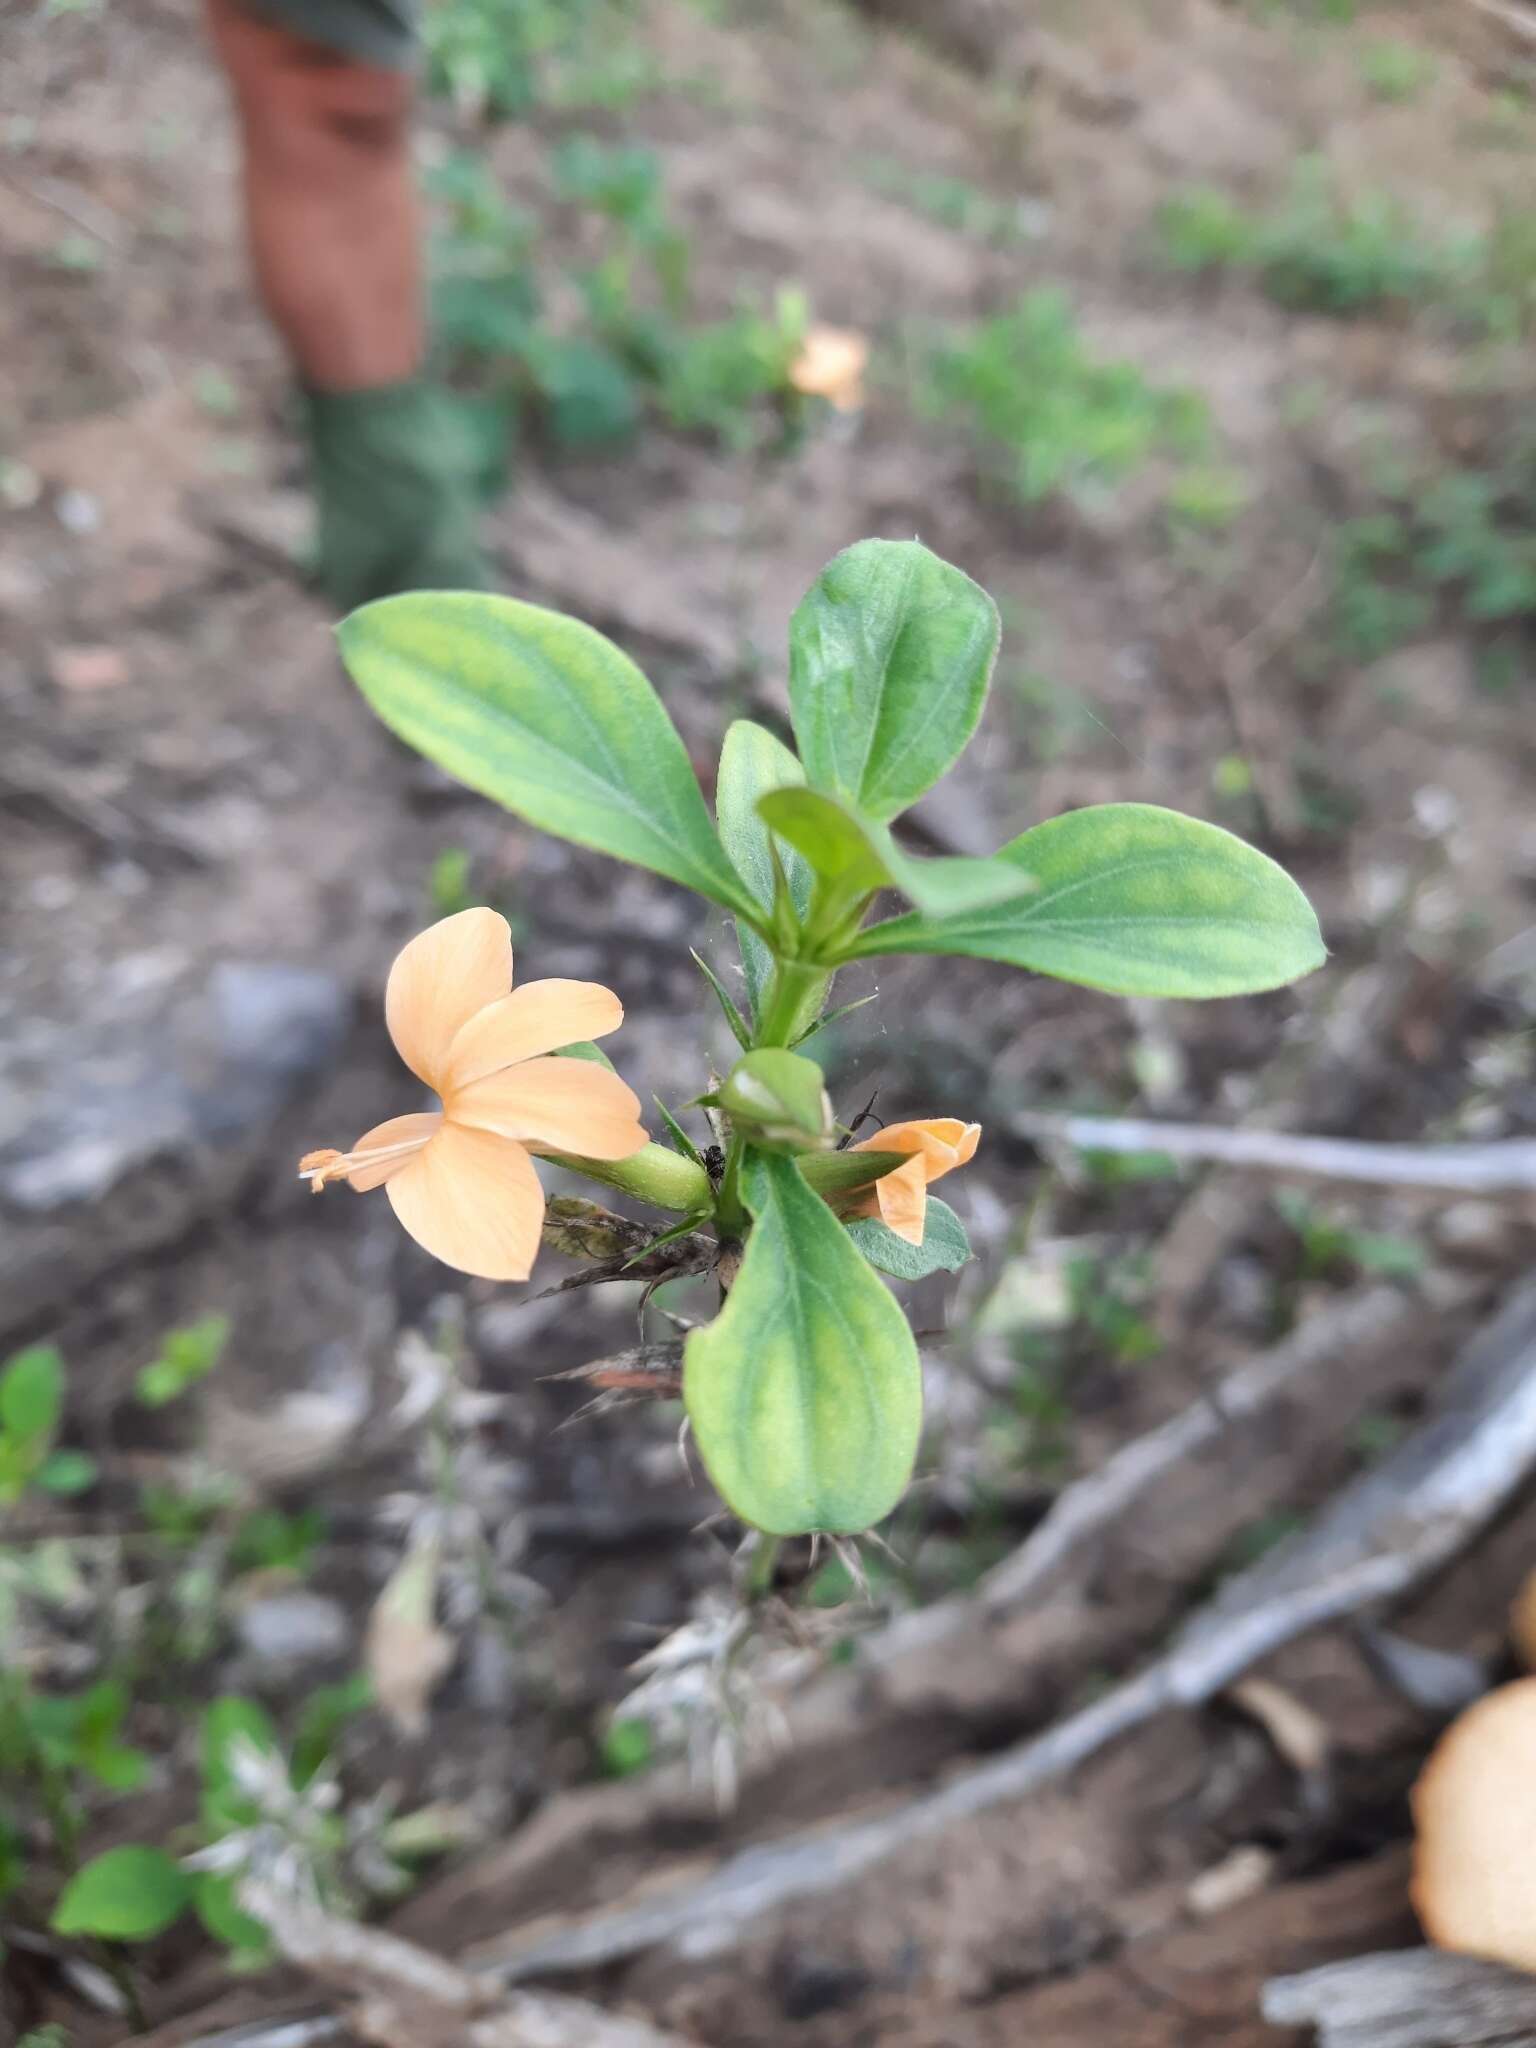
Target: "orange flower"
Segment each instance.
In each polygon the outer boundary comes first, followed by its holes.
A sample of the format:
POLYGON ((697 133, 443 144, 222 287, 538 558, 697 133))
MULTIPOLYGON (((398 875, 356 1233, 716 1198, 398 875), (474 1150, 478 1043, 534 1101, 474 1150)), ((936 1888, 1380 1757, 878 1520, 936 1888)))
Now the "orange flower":
POLYGON ((927 1187, 954 1169, 969 1162, 976 1152, 981 1132, 980 1124, 966 1124, 955 1118, 935 1118, 892 1124, 848 1150, 909 1154, 908 1162, 847 1197, 839 1197, 838 1206, 844 1217, 878 1216, 895 1235, 912 1245, 921 1245, 925 1231, 927 1187))
POLYGON ((402 1059, 442 1100, 441 1112, 400 1115, 370 1130, 345 1154, 329 1149, 306 1154, 298 1169, 314 1191, 343 1178, 358 1192, 385 1186, 398 1219, 423 1248, 459 1271, 494 1280, 526 1280, 539 1248, 545 1198, 529 1150, 564 1152, 607 1161, 627 1158, 648 1143, 635 1094, 609 1069, 590 1061, 543 1056, 615 1031, 624 1015, 618 997, 599 984, 553 978, 512 989, 513 956, 508 921, 486 907, 449 916, 410 942, 393 962, 385 994, 386 1025, 402 1059))
POLYGON ((864 335, 855 330, 818 325, 807 330, 801 348, 789 369, 789 380, 794 389, 805 395, 825 398, 839 411, 856 411, 864 402, 863 379, 869 356, 869 343, 864 335))

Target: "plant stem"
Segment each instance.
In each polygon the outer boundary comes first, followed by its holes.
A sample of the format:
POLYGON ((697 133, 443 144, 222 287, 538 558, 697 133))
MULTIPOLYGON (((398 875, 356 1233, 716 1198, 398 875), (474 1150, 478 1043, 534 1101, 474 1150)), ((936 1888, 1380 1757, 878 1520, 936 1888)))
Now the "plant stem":
POLYGON ((822 1009, 831 980, 830 970, 804 961, 782 959, 777 962, 773 979, 754 1033, 753 1047, 782 1047, 790 1044, 822 1009))
POLYGON ((782 1538, 760 1531, 747 1570, 745 1589, 748 1602, 755 1605, 771 1592, 776 1566, 783 1542, 782 1538))
POLYGON ((730 1138, 719 1187, 715 1196, 715 1215, 718 1232, 722 1240, 742 1238, 746 1233, 748 1219, 740 1188, 740 1176, 745 1142, 738 1133, 730 1138))

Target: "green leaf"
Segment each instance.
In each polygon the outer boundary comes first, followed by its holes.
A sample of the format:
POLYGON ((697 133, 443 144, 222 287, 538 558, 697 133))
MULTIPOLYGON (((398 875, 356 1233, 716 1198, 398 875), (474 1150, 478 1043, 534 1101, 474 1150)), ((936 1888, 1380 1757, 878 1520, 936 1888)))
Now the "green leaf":
POLYGON ((700 1453, 712 1480, 736 1515, 773 1535, 860 1531, 894 1508, 910 1477, 921 1425, 921 1377, 916 1345, 901 1309, 790 1158, 748 1150, 741 1175, 744 1197, 755 1218, 735 1283, 716 1321, 688 1336, 685 1354, 684 1397, 700 1453))
POLYGON ((168 1332, 163 1340, 160 1356, 141 1370, 135 1383, 139 1401, 154 1408, 169 1404, 214 1370, 223 1355, 230 1331, 230 1318, 215 1312, 186 1327, 168 1332))
POLYGON ((791 707, 796 739, 809 779, 815 786, 841 795, 880 822, 904 810, 953 767, 977 727, 1001 637, 996 606, 980 586, 917 542, 866 540, 846 549, 828 565, 796 610, 791 625, 791 707))
POLYGON ((936 918, 909 913, 860 932, 841 957, 852 958, 902 952, 960 954, 992 959, 1116 994, 1202 999, 1263 991, 1291 982, 1319 966, 1326 956, 1316 917, 1300 889, 1274 861, 1220 828, 1156 806, 1117 803, 1069 812, 1022 834, 994 858, 1031 877, 1034 891, 1013 902, 936 918))
POLYGON ((691 955, 716 997, 729 1028, 740 1047, 744 1050, 751 1045, 751 1032, 734 1001, 723 984, 696 949, 690 949, 691 955))
POLYGON ((61 1496, 82 1493, 95 1484, 98 1474, 97 1462, 87 1454, 77 1451, 66 1450, 52 1453, 34 1474, 34 1482, 42 1491, 61 1496))
POLYGON ((63 1935, 91 1935, 123 1941, 149 1940, 169 1926, 189 1902, 193 1887, 188 1877, 165 1851, 143 1845, 125 1845, 106 1851, 82 1867, 68 1883, 49 1922, 54 1932, 63 1935))
POLYGON ((0 1374, 0 1424, 8 1434, 31 1444, 50 1440, 57 1427, 62 1411, 65 1381, 63 1360, 55 1346, 35 1345, 15 1355, 0 1374))
POLYGON ((265 1955, 272 1947, 271 1939, 263 1924, 239 1907, 236 1896, 240 1873, 201 1872, 196 1875, 192 1896, 193 1908, 205 1931, 213 1938, 245 1958, 265 1955))
POLYGON ((581 1060, 601 1065, 614 1072, 612 1062, 606 1052, 593 1041, 578 1041, 557 1050, 552 1056, 581 1060))
POLYGON ((268 1714, 257 1702, 238 1696, 222 1696, 209 1703, 202 1720, 203 1814, 209 1825, 221 1832, 247 1824, 253 1816, 252 1803, 240 1789, 231 1762, 231 1748, 242 1740, 271 1753, 279 1750, 276 1731, 268 1714))
POLYGON ((682 741, 648 680, 625 654, 595 630, 560 614, 509 598, 477 593, 425 593, 386 598, 353 612, 337 629, 343 661, 374 710, 393 731, 457 779, 543 830, 655 871, 737 912, 754 913, 756 905, 720 845, 682 741))
POLYGON ((694 1142, 662 1100, 653 1096, 653 1100, 674 1148, 678 1153, 700 1169, 704 1169, 704 1159, 694 1142))
POLYGON ((809 788, 770 791, 759 800, 759 813, 773 830, 798 850, 827 885, 851 903, 887 887, 896 887, 930 917, 948 916, 1028 895, 1036 886, 1029 875, 999 857, 979 858, 960 856, 925 858, 908 855, 885 827, 834 798, 809 788))
POLYGON ((930 1194, 926 1203, 924 1238, 920 1246, 913 1246, 894 1234, 879 1218, 858 1218, 847 1226, 849 1236, 869 1263, 880 1271, 900 1280, 915 1281, 936 1272, 956 1272, 973 1257, 963 1222, 947 1204, 930 1194))
MULTIPOLYGON (((771 790, 805 784, 805 771, 796 756, 765 728, 749 720, 736 720, 727 728, 717 775, 716 810, 721 839, 739 875, 766 913, 774 909, 776 880, 771 834, 757 809, 759 798, 771 790)), ((769 949, 749 925, 737 921, 747 987, 754 1014, 760 1009, 773 965, 769 949)), ((792 905, 802 919, 809 904, 813 877, 807 862, 791 848, 782 855, 782 871, 792 905)))
POLYGON ((343 1729, 350 1720, 374 1706, 375 1690, 370 1673, 359 1669, 344 1680, 315 1689, 304 1702, 293 1738, 291 1775, 295 1786, 307 1785, 335 1750, 343 1729))
POLYGON ((818 1018, 793 1040, 790 1049, 796 1050, 824 1031, 828 1030, 858 1010, 878 999, 878 990, 840 1005, 832 1011, 818 1018))

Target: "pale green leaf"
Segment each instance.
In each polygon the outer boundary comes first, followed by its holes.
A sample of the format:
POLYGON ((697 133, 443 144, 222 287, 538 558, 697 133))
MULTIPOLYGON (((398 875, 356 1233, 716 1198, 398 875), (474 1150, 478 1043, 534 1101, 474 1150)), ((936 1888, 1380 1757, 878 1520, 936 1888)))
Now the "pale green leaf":
MULTIPOLYGON (((758 799, 770 790, 804 784, 805 772, 796 756, 763 726, 741 718, 728 726, 720 758, 716 795, 716 811, 721 839, 736 869, 765 913, 773 908, 775 888, 774 863, 769 829, 757 812, 758 799)), ((755 1014, 760 1007, 773 966, 768 948, 748 924, 737 921, 748 994, 755 1014)), ((812 872, 803 857, 787 845, 781 855, 783 872, 794 907, 803 916, 811 898, 812 872)))
POLYGON ((912 1282, 934 1273, 957 1271, 973 1257, 963 1222, 946 1203, 930 1194, 927 1198, 923 1241, 918 1247, 905 1242, 877 1218, 859 1218, 847 1225, 849 1236, 872 1266, 895 1278, 912 1282))
POLYGON ((878 821, 887 821, 909 806, 952 767, 973 734, 982 709, 1001 637, 996 606, 977 584, 919 543, 876 540, 858 542, 833 559, 799 605, 791 623, 791 704, 798 749, 812 784, 840 795, 878 821))
POLYGON ((58 1351, 50 1345, 34 1345, 14 1355, 0 1374, 0 1424, 6 1432, 28 1443, 47 1442, 55 1432, 62 1411, 65 1379, 63 1361, 58 1351))
POLYGON ((353 613, 337 628, 343 661, 374 710, 393 731, 458 780, 546 831, 662 874, 740 913, 756 906, 720 844, 683 744, 651 684, 627 655, 594 629, 563 615, 513 599, 485 594, 425 592, 382 599, 353 613))
POLYGON ((879 1520, 897 1504, 911 1475, 921 1424, 921 1375, 915 1343, 904 1313, 852 1244, 847 1232, 787 1157, 749 1152, 742 1173, 743 1193, 755 1220, 734 1285, 716 1321, 688 1336, 683 1391, 698 1448, 712 1480, 736 1515, 769 1533, 856 1532, 879 1520))
POLYGON ((1069 812, 1022 834, 994 858, 1031 879, 1032 891, 1010 902, 936 918, 914 912, 867 928, 843 951, 844 959, 905 952, 968 955, 991 959, 1114 993, 1154 997, 1206 998, 1264 991, 1292 982, 1320 965, 1326 956, 1315 914, 1297 885, 1274 861, 1224 830, 1161 807, 1119 803, 1069 812))
POLYGON ((1029 894, 1035 886, 1030 877, 999 857, 917 857, 904 852, 886 827, 835 798, 805 787, 769 791, 759 801, 759 814, 781 838, 797 849, 822 879, 852 901, 895 886, 931 918, 951 915, 1029 894))
POLYGON ((133 1941, 150 1939, 168 1927, 188 1904, 192 1891, 191 1881, 169 1854, 153 1847, 129 1844, 110 1849, 83 1866, 68 1883, 50 1919, 53 1931, 62 1935, 91 1935, 114 1940, 133 1941))

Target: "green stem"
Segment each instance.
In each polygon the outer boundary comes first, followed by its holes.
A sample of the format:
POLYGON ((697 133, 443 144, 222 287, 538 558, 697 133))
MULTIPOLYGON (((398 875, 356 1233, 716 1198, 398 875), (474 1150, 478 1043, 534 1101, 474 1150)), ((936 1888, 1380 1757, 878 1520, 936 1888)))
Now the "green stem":
POLYGON ((807 962, 781 959, 776 964, 774 976, 753 1036, 753 1047, 787 1047, 820 1014, 832 979, 829 969, 807 962))
POLYGON ((771 1593, 776 1566, 783 1542, 782 1538, 759 1531, 755 1546, 747 1568, 745 1591, 748 1602, 755 1605, 771 1593))
POLYGON ((730 1138, 720 1183, 714 1202, 717 1228, 722 1239, 742 1239, 746 1234, 748 1219, 740 1188, 740 1176, 745 1147, 743 1138, 738 1134, 730 1138))

